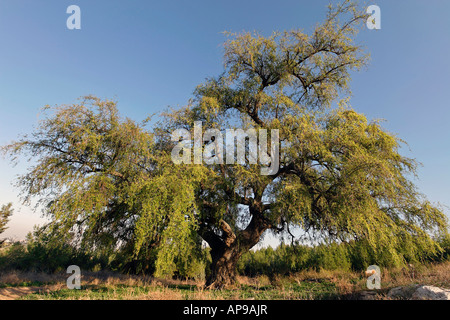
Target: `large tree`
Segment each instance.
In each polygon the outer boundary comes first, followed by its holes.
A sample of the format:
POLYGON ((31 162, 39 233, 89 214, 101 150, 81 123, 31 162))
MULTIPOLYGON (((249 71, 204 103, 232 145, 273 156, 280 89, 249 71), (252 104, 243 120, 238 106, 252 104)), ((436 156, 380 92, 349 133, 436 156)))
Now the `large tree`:
MULTIPOLYGON (((9 154, 31 153, 38 161, 19 181, 27 201, 37 195, 52 219, 52 229, 62 235, 74 234, 82 242, 113 247, 128 247, 136 255, 144 256, 153 248, 157 248, 157 271, 171 273, 176 261, 190 262, 189 254, 197 250, 203 238, 211 249, 211 271, 206 284, 212 288, 220 288, 235 282, 237 262, 241 255, 257 244, 268 229, 281 236, 294 236, 293 228, 300 229, 314 240, 339 241, 363 240, 375 251, 388 251, 399 258, 399 245, 407 239, 412 251, 438 249, 433 236, 447 232, 446 216, 420 195, 408 177, 416 171, 416 162, 399 154, 400 140, 346 105, 343 100, 337 108, 330 108, 339 95, 348 91, 351 70, 364 66, 367 58, 355 41, 358 26, 365 18, 353 3, 347 1, 330 8, 326 19, 309 36, 298 30, 276 33, 268 37, 250 33, 236 34, 225 44, 225 71, 218 77, 209 79, 195 90, 194 97, 186 107, 166 113, 160 122, 151 129, 119 116, 114 101, 88 97, 79 104, 58 107, 31 135, 3 148, 9 154), (265 129, 269 134, 279 129, 280 149, 268 149, 272 159, 280 158, 275 173, 261 175, 261 165, 250 161, 251 143, 245 144, 246 163, 225 164, 214 160, 203 164, 174 163, 171 157, 177 141, 173 141, 172 133, 179 128, 193 132, 196 121, 201 121, 203 127, 224 133, 225 129, 265 129)), ((220 137, 217 133, 201 143, 201 149, 216 145, 220 137)), ((226 150, 235 160, 234 148, 226 150)))

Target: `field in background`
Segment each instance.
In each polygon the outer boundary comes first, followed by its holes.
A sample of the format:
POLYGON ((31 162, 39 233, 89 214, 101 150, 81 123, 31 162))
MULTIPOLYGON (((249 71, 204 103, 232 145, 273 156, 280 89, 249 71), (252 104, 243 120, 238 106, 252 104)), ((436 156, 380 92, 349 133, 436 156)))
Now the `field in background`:
MULTIPOLYGON (((90 272, 82 273, 82 288, 78 290, 69 290, 66 285, 66 280, 69 275, 62 273, 50 274, 31 272, 8 272, 0 275, 0 299, 51 300, 55 299, 86 300, 102 299, 119 300, 125 299, 148 300, 162 299, 167 300, 238 299, 253 299, 257 300, 268 299, 298 300, 313 299, 358 299, 361 292, 366 291, 366 278, 363 273, 346 271, 322 271, 303 271, 285 276, 273 276, 239 277, 239 283, 233 288, 220 291, 203 289, 203 281, 185 280, 159 279, 151 277, 128 275, 110 272, 90 272)), ((387 294, 390 288, 418 284, 424 284, 450 288, 450 261, 440 263, 382 270, 382 289, 377 291, 377 299, 388 299, 387 294)))

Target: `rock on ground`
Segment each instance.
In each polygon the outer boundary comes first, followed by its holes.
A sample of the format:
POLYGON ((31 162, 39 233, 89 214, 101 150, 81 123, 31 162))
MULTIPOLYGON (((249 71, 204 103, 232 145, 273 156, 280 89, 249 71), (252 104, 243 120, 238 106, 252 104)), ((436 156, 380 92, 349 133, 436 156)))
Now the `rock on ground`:
POLYGON ((413 294, 411 299, 416 300, 450 300, 450 290, 432 286, 421 286, 413 294))
POLYGON ((391 298, 397 299, 420 300, 450 300, 450 290, 432 286, 422 285, 416 285, 412 286, 398 287, 393 288, 388 292, 387 296, 391 298))

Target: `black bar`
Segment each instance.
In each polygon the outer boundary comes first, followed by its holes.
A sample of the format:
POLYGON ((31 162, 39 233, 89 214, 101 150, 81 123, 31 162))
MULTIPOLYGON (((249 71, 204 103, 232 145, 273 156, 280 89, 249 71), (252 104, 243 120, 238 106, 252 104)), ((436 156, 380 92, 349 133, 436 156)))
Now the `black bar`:
MULTIPOLYGON (((40 315, 54 317, 60 319, 70 316, 78 316, 82 319, 87 316, 92 317, 96 316, 101 318, 123 316, 134 317, 140 315, 148 319, 255 319, 283 319, 279 317, 294 316, 299 319, 310 319, 337 316, 343 316, 362 319, 376 315, 380 319, 393 315, 393 312, 400 312, 403 318, 416 315, 426 309, 433 310, 433 314, 438 314, 440 309, 447 313, 450 306, 449 301, 330 301, 305 301, 263 300, 184 300, 180 301, 156 300, 139 301, 107 300, 83 301, 36 301, 0 301, 0 308, 5 316, 9 310, 18 316, 23 317, 40 315)), ((133 320, 125 318, 124 320, 133 320)))

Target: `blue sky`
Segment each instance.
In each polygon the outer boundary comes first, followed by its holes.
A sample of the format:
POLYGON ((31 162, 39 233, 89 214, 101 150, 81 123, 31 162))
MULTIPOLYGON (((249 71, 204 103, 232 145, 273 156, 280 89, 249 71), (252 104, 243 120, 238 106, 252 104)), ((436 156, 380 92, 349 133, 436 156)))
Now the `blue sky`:
MULTIPOLYGON (((141 121, 150 114, 161 112, 169 105, 174 107, 184 105, 192 95, 193 89, 207 77, 219 75, 222 70, 222 44, 226 38, 221 32, 258 31, 267 36, 273 31, 300 28, 308 31, 325 17, 327 0, 270 1, 252 0, 179 1, 55 0, 1 0, 0 5, 0 144, 5 144, 22 134, 29 133, 37 122, 39 110, 44 105, 68 104, 76 102, 78 97, 89 94, 117 99, 122 115, 141 121), (81 30, 67 30, 67 7, 74 4, 81 8, 81 30)), ((372 56, 368 68, 353 75, 351 106, 371 118, 383 118, 385 128, 408 142, 409 147, 402 150, 403 154, 415 158, 424 165, 419 170, 418 188, 432 201, 449 206, 450 182, 450 132, 449 128, 450 112, 448 97, 450 90, 450 2, 446 0, 383 0, 367 1, 365 5, 376 4, 381 8, 382 30, 363 30, 358 36, 358 40, 372 56)), ((33 213, 30 208, 20 206, 18 197, 19 190, 11 186, 15 176, 25 172, 26 162, 14 167, 5 159, 0 159, 0 204, 12 201, 17 210, 9 224, 9 228, 2 236, 23 238, 34 224, 43 222, 39 213, 33 213)))

